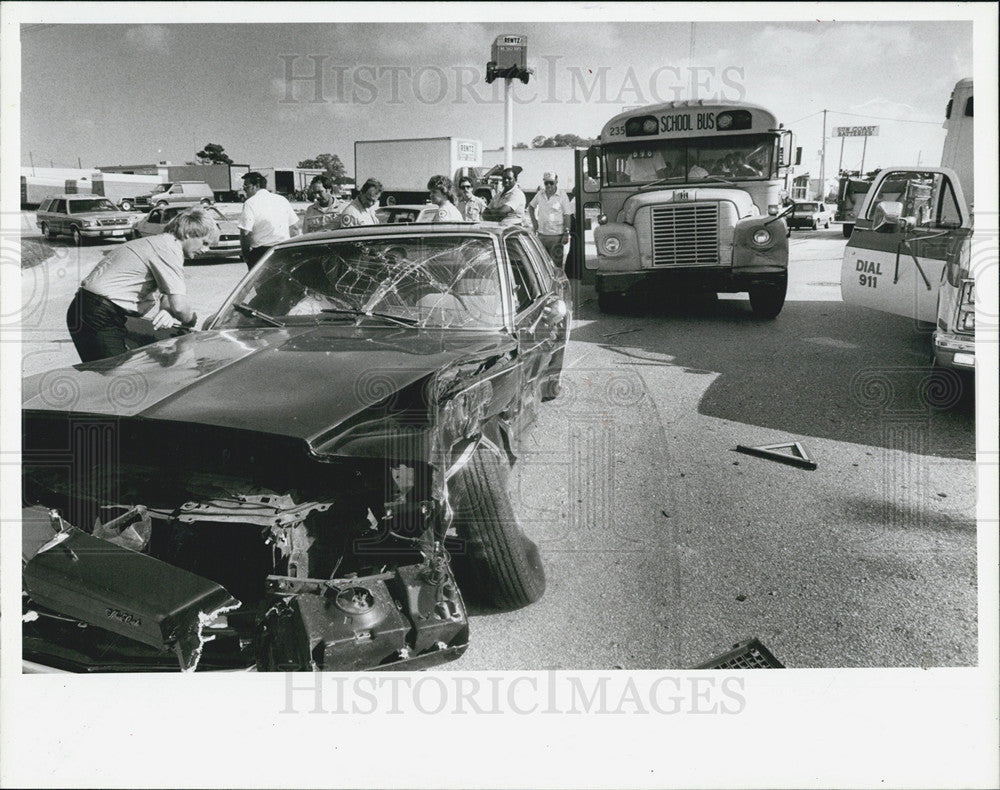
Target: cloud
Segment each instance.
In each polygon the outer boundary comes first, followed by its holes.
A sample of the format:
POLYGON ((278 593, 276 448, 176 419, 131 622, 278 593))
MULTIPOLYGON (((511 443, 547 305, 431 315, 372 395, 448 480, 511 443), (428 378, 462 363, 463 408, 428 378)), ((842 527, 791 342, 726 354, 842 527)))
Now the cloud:
POLYGON ((160 25, 143 25, 129 28, 126 32, 125 37, 129 45, 143 53, 166 53, 169 48, 170 32, 167 27, 160 25))

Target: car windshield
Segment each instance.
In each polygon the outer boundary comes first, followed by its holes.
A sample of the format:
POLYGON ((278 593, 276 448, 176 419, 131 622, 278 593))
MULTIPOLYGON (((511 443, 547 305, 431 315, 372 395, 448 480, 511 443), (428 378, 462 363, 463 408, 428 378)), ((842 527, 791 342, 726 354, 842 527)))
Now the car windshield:
POLYGON ((426 328, 498 328, 504 325, 497 254, 491 236, 435 235, 336 240, 277 249, 256 267, 252 277, 240 287, 215 326, 223 328, 371 320, 394 325, 405 324, 426 328))
POLYGON ((106 198, 94 198, 96 199, 73 200, 69 201, 69 213, 76 214, 89 212, 106 211, 115 211, 119 210, 106 198))
POLYGON ((819 207, 817 203, 803 202, 797 202, 794 209, 798 212, 807 212, 818 211, 819 207))
POLYGON ((675 140, 640 140, 604 145, 604 170, 606 183, 611 185, 620 184, 685 183, 695 181, 731 181, 775 178, 777 174, 777 138, 769 134, 719 136, 715 138, 687 138, 675 140))
POLYGON ((160 217, 160 222, 164 223, 168 222, 176 216, 181 213, 195 207, 202 208, 214 221, 229 221, 228 218, 213 206, 182 206, 164 212, 160 217))
POLYGON ((173 184, 167 183, 165 184, 161 184, 156 186, 152 189, 150 194, 156 194, 167 191, 173 184))

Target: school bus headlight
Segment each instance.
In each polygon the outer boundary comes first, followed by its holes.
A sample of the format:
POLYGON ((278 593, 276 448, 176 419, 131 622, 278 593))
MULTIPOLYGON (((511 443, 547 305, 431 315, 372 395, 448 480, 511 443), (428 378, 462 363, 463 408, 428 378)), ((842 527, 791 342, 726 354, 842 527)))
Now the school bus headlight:
POLYGON ((773 236, 770 230, 763 227, 756 230, 753 234, 752 239, 755 244, 762 247, 769 245, 773 238, 773 236))
POLYGON ((597 218, 598 225, 604 225, 608 223, 608 218, 606 214, 599 214, 597 218))
POLYGON ((622 241, 618 236, 610 235, 603 239, 602 245, 604 254, 615 255, 622 249, 622 241))

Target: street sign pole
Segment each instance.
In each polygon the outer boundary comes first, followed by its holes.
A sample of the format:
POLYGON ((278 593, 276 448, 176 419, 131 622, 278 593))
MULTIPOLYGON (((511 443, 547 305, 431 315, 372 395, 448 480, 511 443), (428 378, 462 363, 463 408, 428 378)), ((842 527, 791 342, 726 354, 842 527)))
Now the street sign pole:
POLYGON ((838 178, 842 170, 842 164, 845 138, 841 136, 841 144, 839 157, 838 162, 838 178))
POLYGON ((867 143, 868 135, 864 135, 863 149, 861 161, 860 174, 862 178, 864 175, 864 164, 866 152, 867 143))
POLYGON ((505 78, 505 131, 504 154, 504 168, 510 168, 513 163, 512 157, 513 133, 513 119, 512 78, 505 78))

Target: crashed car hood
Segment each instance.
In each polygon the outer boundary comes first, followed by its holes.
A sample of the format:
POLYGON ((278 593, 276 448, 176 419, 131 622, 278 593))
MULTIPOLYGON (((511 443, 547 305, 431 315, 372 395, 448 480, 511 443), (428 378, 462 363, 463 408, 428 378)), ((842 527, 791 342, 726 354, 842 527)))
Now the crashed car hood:
POLYGON ((515 343, 506 332, 365 328, 350 326, 297 327, 197 332, 148 346, 114 358, 50 371, 23 380, 23 410, 82 413, 209 425, 289 436, 307 441, 311 446, 333 427, 406 386, 457 361, 507 352, 515 343))

